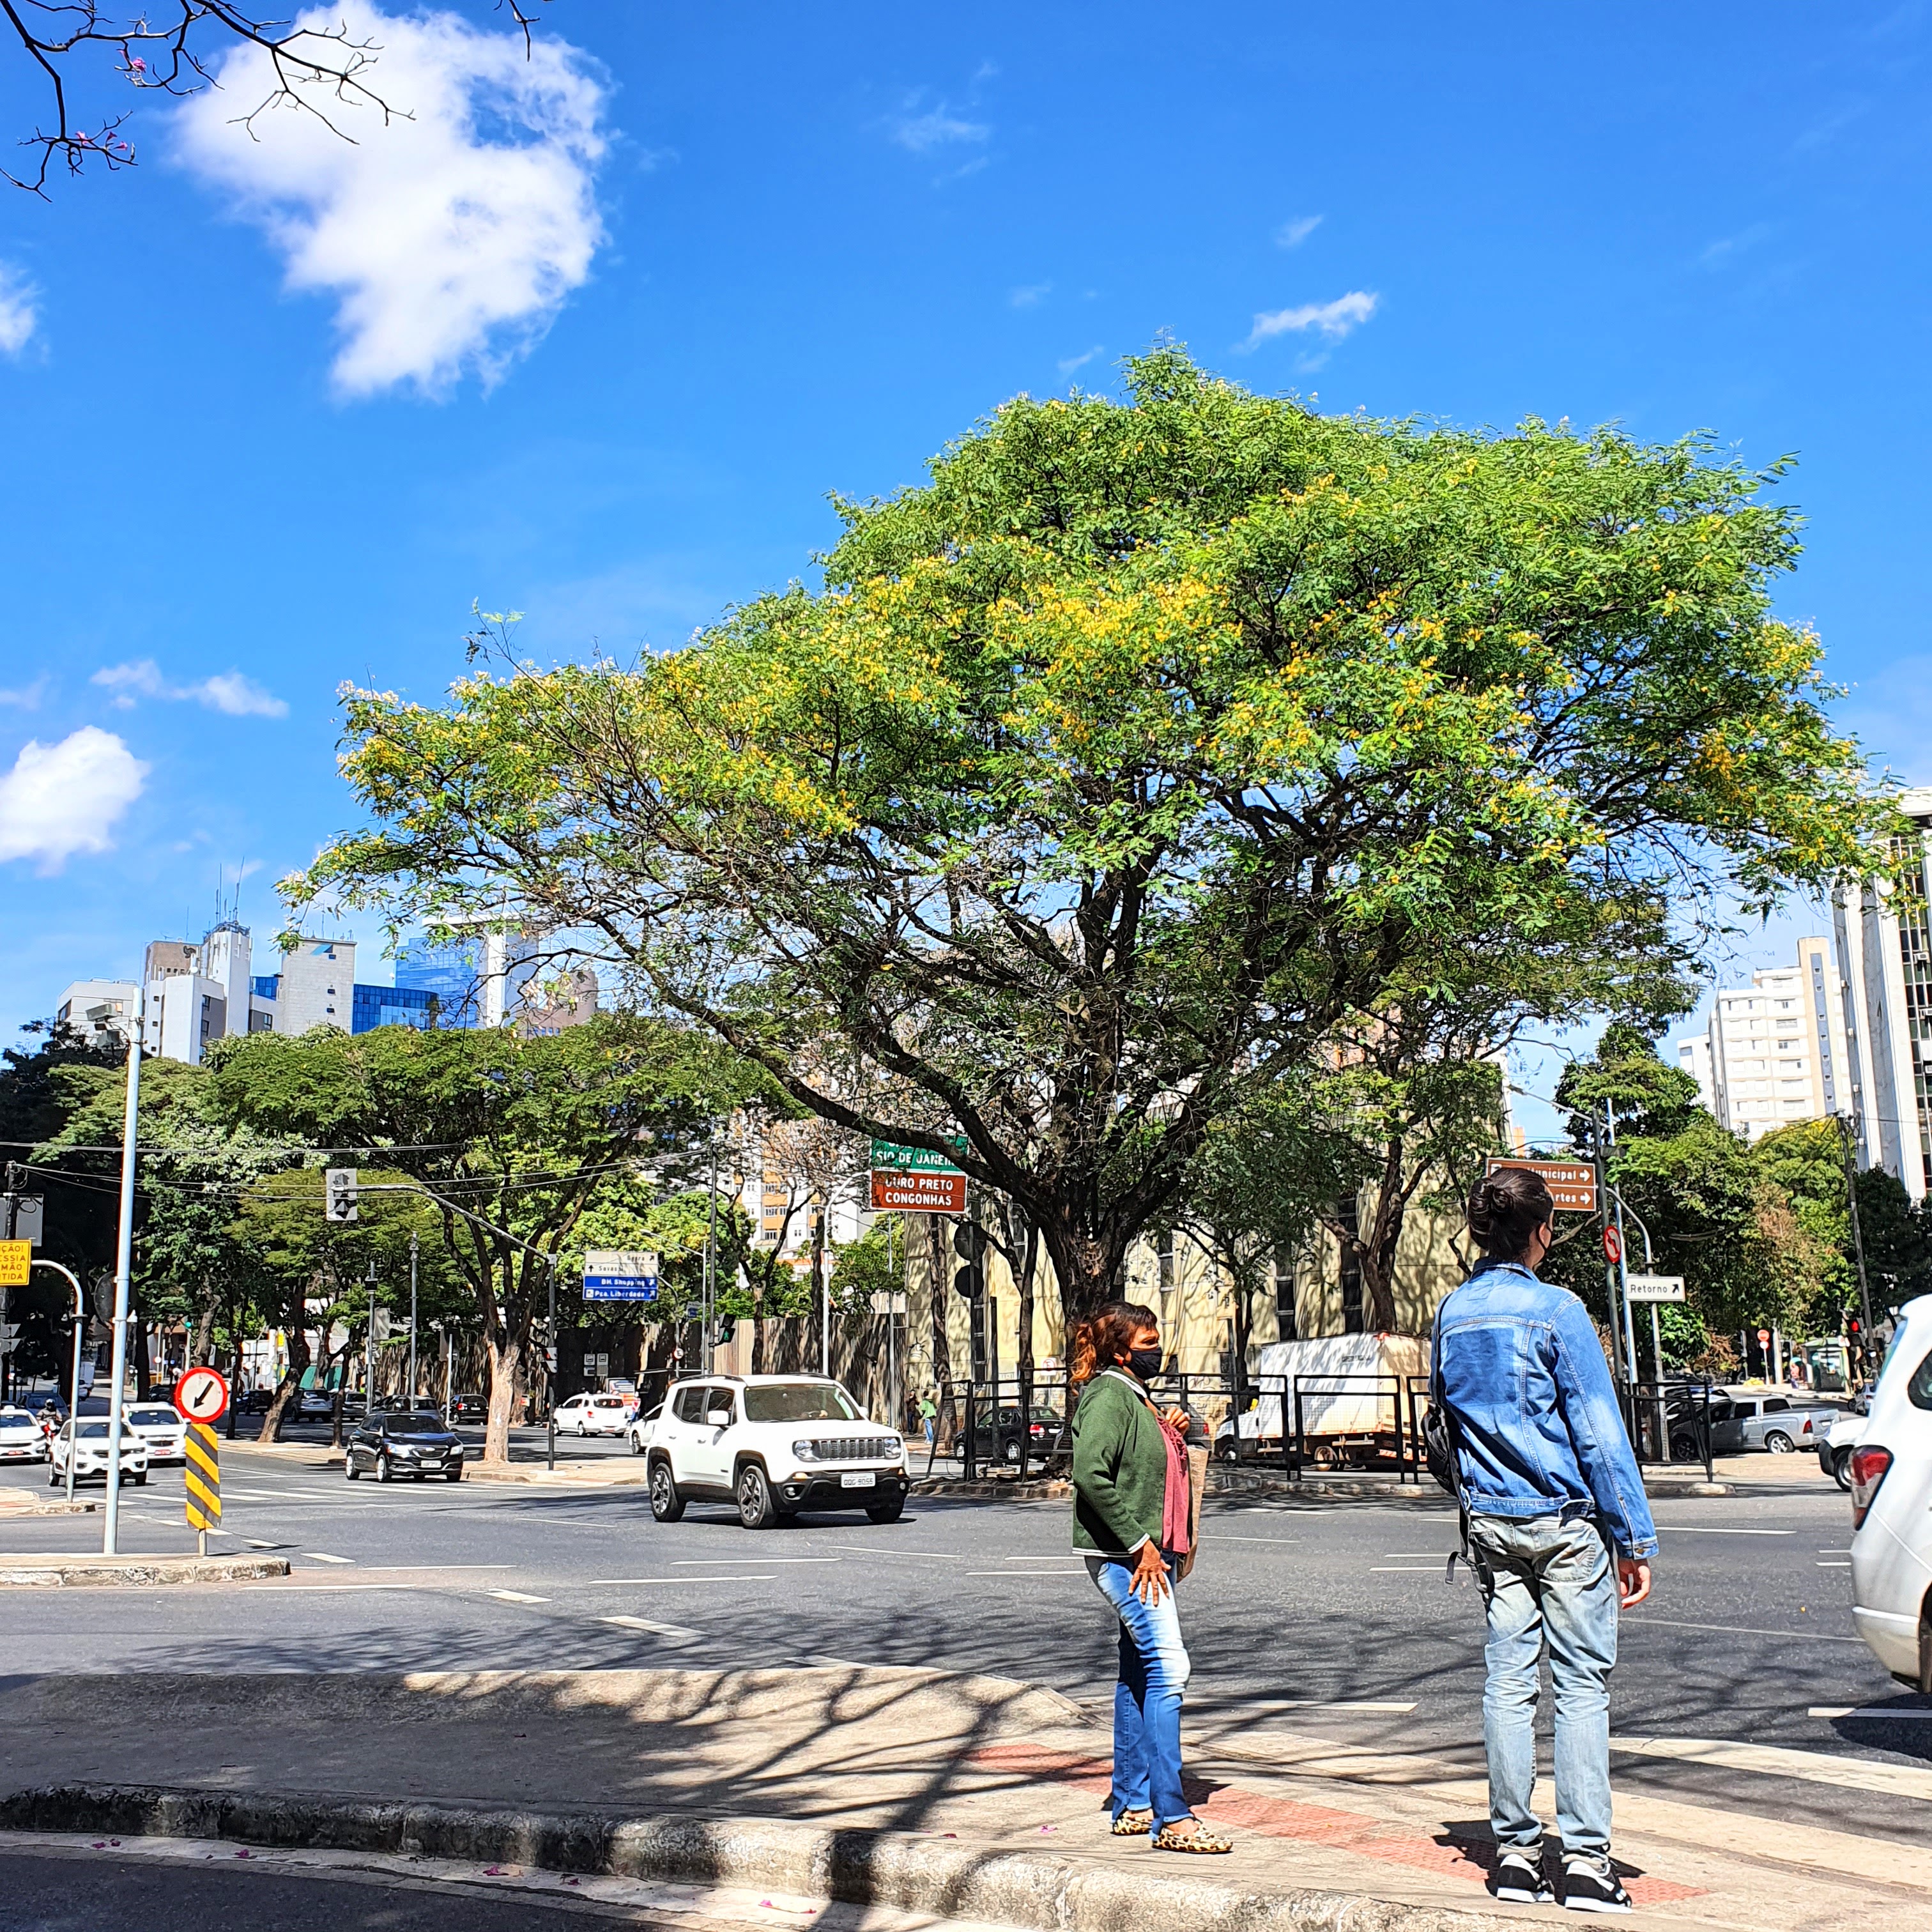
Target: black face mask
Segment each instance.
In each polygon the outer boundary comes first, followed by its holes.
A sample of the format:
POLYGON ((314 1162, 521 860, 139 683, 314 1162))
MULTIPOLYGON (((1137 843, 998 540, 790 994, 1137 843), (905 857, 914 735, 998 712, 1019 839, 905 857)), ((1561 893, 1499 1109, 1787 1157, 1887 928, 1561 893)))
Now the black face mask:
POLYGON ((1158 1347, 1150 1348, 1137 1348, 1130 1352, 1127 1359, 1127 1365, 1131 1372, 1144 1383, 1148 1382, 1160 1372, 1162 1360, 1162 1351, 1158 1347))

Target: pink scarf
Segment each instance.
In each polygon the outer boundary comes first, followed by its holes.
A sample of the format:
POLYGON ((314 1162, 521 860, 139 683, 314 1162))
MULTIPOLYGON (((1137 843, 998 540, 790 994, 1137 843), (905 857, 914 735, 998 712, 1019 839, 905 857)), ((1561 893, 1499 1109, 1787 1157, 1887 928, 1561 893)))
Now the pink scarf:
POLYGON ((1184 1432, 1162 1420, 1161 1426, 1167 1462, 1161 1542, 1164 1550, 1177 1556, 1186 1556, 1190 1550, 1191 1480, 1184 1432))

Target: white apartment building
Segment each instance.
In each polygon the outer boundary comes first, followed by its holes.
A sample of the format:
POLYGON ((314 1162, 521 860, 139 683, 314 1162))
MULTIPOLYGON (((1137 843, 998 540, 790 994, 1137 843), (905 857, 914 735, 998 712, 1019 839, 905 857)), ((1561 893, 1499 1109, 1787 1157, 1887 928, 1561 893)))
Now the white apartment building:
POLYGON ((1754 1140, 1779 1126, 1828 1118, 1847 1106, 1848 1040, 1831 943, 1820 936, 1799 940, 1796 964, 1754 971, 1750 987, 1718 990, 1705 1035, 1678 1042, 1679 1064, 1699 1082, 1700 1096, 1726 1126, 1754 1140))
POLYGON ((351 1031, 355 982, 356 944, 353 940, 303 938, 292 950, 279 956, 279 980, 274 995, 274 1030, 296 1036, 320 1025, 351 1031))
POLYGON ((1844 1019, 1850 1046, 1848 1100, 1862 1165, 1884 1166, 1901 1181, 1914 1201, 1923 1198, 1932 1168, 1932 1103, 1928 1103, 1927 1062, 1932 1056, 1932 926, 1928 926, 1928 902, 1932 901, 1932 788, 1904 791, 1895 802, 1916 826, 1916 835, 1894 845, 1895 870, 1888 875, 1846 882, 1834 891, 1833 906, 1838 968, 1843 986, 1844 1019))

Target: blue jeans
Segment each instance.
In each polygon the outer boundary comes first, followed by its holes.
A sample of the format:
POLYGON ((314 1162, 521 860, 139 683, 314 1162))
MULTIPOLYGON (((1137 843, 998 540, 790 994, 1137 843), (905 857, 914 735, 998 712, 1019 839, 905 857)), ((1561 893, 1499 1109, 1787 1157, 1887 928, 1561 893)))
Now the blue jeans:
POLYGON ((1609 1757, 1608 1676, 1616 1660, 1619 1600, 1614 1559, 1600 1531, 1591 1520, 1547 1516, 1522 1520, 1472 1514, 1469 1526, 1472 1552, 1484 1592, 1487 1628, 1484 1729, 1492 1828, 1498 1846, 1540 1855, 1544 1827, 1532 1808, 1540 1659, 1547 1649, 1554 1692, 1554 1770, 1558 1824, 1565 1856, 1586 1858, 1600 1870, 1607 1870, 1612 1816, 1609 1757))
POLYGON ((1180 1726, 1182 1693, 1191 1670, 1178 1617, 1174 1559, 1168 1559, 1168 1588, 1156 1603, 1144 1603, 1131 1587, 1135 1563, 1120 1559, 1088 1556, 1088 1570, 1119 1619, 1119 1673, 1115 1696, 1111 1810, 1115 1820, 1128 1810, 1150 1810, 1153 1832, 1192 1815, 1183 1795, 1180 1726))

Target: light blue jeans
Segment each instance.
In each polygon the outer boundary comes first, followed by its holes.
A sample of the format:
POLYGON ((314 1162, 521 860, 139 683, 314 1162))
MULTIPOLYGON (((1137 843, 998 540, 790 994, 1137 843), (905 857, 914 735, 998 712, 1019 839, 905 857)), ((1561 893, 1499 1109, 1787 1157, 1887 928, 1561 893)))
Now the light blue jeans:
POLYGON ((1498 1845, 1540 1855, 1544 1828, 1532 1808, 1540 1660, 1547 1651, 1554 1693, 1554 1771, 1558 1825, 1565 1856, 1586 1858, 1600 1870, 1607 1870, 1612 1817, 1609 1758, 1608 1677, 1616 1659, 1619 1600, 1615 1562, 1601 1533, 1591 1520, 1546 1516, 1523 1520, 1472 1514, 1468 1527, 1478 1578, 1484 1587, 1487 1626, 1484 1726, 1492 1826, 1498 1845))
POLYGON ((1114 1819, 1131 1810, 1151 1810, 1153 1832, 1192 1815, 1183 1794, 1180 1725, 1182 1694, 1192 1669, 1178 1618, 1174 1559, 1168 1559, 1168 1589, 1155 1604, 1144 1603, 1131 1587, 1135 1564, 1122 1559, 1088 1556, 1088 1570, 1119 1620, 1119 1672, 1115 1696, 1111 1810, 1114 1819))

